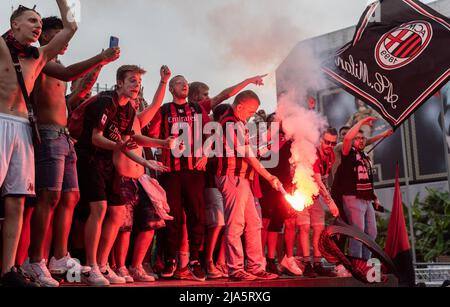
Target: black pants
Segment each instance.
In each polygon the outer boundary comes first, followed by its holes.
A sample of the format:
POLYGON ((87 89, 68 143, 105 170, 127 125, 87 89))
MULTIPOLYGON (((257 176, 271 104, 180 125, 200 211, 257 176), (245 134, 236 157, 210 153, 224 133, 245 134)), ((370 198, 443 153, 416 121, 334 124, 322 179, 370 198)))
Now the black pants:
POLYGON ((205 205, 203 196, 205 185, 205 173, 196 171, 181 171, 160 175, 160 184, 165 189, 170 210, 170 214, 175 219, 171 221, 166 221, 166 229, 165 260, 176 259, 177 252, 180 248, 184 223, 184 212, 186 216, 186 223, 189 241, 190 261, 199 260, 199 251, 203 245, 204 235, 205 205))

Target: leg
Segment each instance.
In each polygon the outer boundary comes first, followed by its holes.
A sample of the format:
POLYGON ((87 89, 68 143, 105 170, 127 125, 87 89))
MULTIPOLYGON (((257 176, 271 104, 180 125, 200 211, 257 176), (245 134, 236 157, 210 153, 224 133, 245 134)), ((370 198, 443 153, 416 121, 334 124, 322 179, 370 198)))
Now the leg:
POLYGON ((114 247, 116 266, 118 268, 125 267, 126 265, 126 260, 128 252, 130 241, 131 232, 126 231, 121 231, 117 236, 116 241, 114 247))
POLYGON ((195 172, 187 172, 183 174, 183 196, 184 200, 183 205, 186 216, 186 223, 189 243, 190 261, 198 261, 200 256, 199 253, 202 247, 204 241, 205 227, 205 213, 204 190, 205 182, 204 173, 193 171, 195 172))
POLYGON ((151 231, 147 231, 139 232, 136 237, 133 254, 132 262, 131 264, 132 268, 135 268, 142 265, 143 261, 148 250, 153 240, 154 234, 154 230, 149 230, 151 231))
MULTIPOLYGON (((365 210, 363 211, 364 204, 358 199, 354 196, 344 196, 343 198, 344 204, 344 208, 346 212, 346 215, 349 221, 350 225, 352 225, 364 232, 365 224, 364 220, 365 210)), ((351 238, 349 246, 350 250, 350 255, 354 257, 361 258, 362 256, 362 243, 356 240, 352 239, 351 238)))
POLYGON ((77 203, 78 203, 80 196, 79 192, 67 192, 62 194, 60 202, 57 208, 56 208, 53 226, 54 228, 54 255, 56 259, 60 259, 64 257, 68 254, 68 238, 72 223, 74 210, 77 203))
POLYGON ((300 225, 300 230, 299 234, 300 240, 299 240, 303 256, 303 258, 305 262, 309 262, 310 260, 310 227, 309 223, 304 225, 300 225))
POLYGON ((285 229, 284 233, 285 243, 285 253, 288 258, 290 258, 294 256, 294 250, 296 231, 296 218, 290 218, 285 221, 285 229))
POLYGON ((88 266, 97 266, 97 252, 101 234, 102 230, 102 224, 106 213, 107 207, 107 201, 101 201, 99 202, 94 202, 89 204, 90 208, 90 213, 87 221, 85 225, 84 237, 86 257, 86 262, 88 266))
POLYGON ((34 208, 35 207, 29 206, 25 206, 24 213, 23 221, 23 225, 17 251, 16 261, 16 265, 21 266, 25 261, 28 256, 28 252, 30 243, 30 235, 31 219, 34 208))
POLYGON ((101 233, 100 243, 98 249, 98 258, 97 256, 99 266, 102 267, 107 265, 109 256, 115 241, 120 228, 124 222, 126 211, 126 206, 111 206, 107 208, 108 214, 105 220, 101 233))
POLYGON ((37 263, 44 259, 44 243, 46 240, 53 216, 56 207, 59 202, 61 194, 60 192, 43 190, 38 193, 38 202, 34 211, 33 216, 31 222, 31 233, 30 256, 30 263, 37 263))
POLYGON ((262 222, 257 210, 254 197, 251 188, 249 180, 242 180, 241 184, 246 188, 240 191, 247 195, 247 200, 245 204, 245 210, 244 214, 245 220, 245 227, 244 231, 245 247, 247 258, 247 265, 248 271, 254 273, 258 272, 265 271, 264 262, 264 254, 262 248, 261 239, 260 241, 261 236, 262 222))
POLYGON ((2 272, 2 276, 11 270, 14 265, 17 249, 22 228, 23 220, 25 197, 6 197, 4 201, 5 213, 5 219, 3 225, 3 241, 2 272))
POLYGON ((225 247, 226 263, 228 266, 230 276, 239 271, 244 270, 244 259, 243 248, 241 238, 244 230, 245 224, 244 211, 245 213, 245 201, 248 199, 242 194, 240 183, 240 179, 236 177, 225 176, 223 177, 216 177, 216 184, 223 195, 224 203, 225 230, 224 234, 225 238, 225 247))
MULTIPOLYGON (((377 232, 376 217, 375 211, 371 203, 367 201, 367 208, 365 218, 365 232, 374 240, 375 240, 377 236, 377 232)), ((363 250, 363 259, 369 260, 371 257, 371 253, 364 245, 363 250)))

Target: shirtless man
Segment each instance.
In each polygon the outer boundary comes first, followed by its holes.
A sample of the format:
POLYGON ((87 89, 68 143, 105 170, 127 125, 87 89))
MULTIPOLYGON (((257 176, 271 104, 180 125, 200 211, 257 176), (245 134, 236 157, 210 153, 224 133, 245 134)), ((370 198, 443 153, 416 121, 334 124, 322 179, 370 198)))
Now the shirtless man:
MULTIPOLYGON (((66 82, 76 79, 97 67, 105 65, 117 59, 120 54, 119 48, 107 50, 85 61, 66 67, 62 65, 56 57, 47 63, 36 82, 34 90, 34 96, 36 103, 36 116, 42 143, 35 146, 37 204, 31 220, 31 230, 30 259, 25 262, 22 269, 36 280, 41 286, 54 287, 60 284, 51 277, 50 273, 63 275, 75 264, 67 250, 67 245, 74 209, 79 199, 78 178, 76 168, 76 154, 67 129, 67 111, 65 95, 66 89, 66 82), (46 266, 45 239, 50 246, 52 224, 54 220, 54 255, 49 264, 50 272, 46 266)), ((41 46, 48 45, 63 28, 62 20, 56 17, 49 17, 42 20, 43 24, 42 34, 39 40, 41 46)), ((67 48, 63 48, 58 55, 63 55, 67 48)))
MULTIPOLYGON (((121 227, 116 240, 114 252, 117 268, 116 272, 118 276, 125 278, 126 282, 148 282, 155 281, 155 278, 147 273, 144 269, 142 263, 150 246, 154 236, 154 230, 165 227, 164 219, 171 219, 167 212, 162 208, 165 204, 168 207, 166 200, 164 203, 153 204, 148 193, 154 191, 155 186, 162 191, 156 180, 145 173, 145 167, 161 172, 169 170, 160 162, 149 160, 142 158, 143 150, 141 146, 133 150, 128 151, 126 146, 124 146, 124 151, 115 151, 113 158, 116 174, 115 180, 118 194, 117 196, 126 207, 125 219, 121 227), (130 241, 130 236, 132 231, 136 231, 134 247, 131 265, 128 270, 125 265, 127 255, 130 241), (161 211, 156 210, 155 207, 159 207, 161 211), (150 184, 152 190, 147 189, 150 184)), ((141 126, 137 116, 134 121, 133 128, 134 134, 131 140, 143 145, 147 148, 153 147, 158 148, 162 147, 172 149, 176 142, 176 138, 170 138, 166 140, 158 140, 145 137, 141 135, 141 126)))
POLYGON ((28 94, 32 91, 35 82, 44 66, 52 59, 65 47, 78 29, 66 0, 56 0, 65 26, 52 41, 47 45, 37 49, 31 46, 40 37, 42 30, 42 21, 40 15, 34 10, 20 6, 12 15, 10 19, 11 29, 0 41, 0 130, 4 132, 0 137, 0 150, 2 154, 0 158, 0 186, 3 186, 2 195, 5 199, 5 219, 3 230, 2 285, 23 286, 27 285, 27 280, 13 267, 22 226, 25 196, 34 196, 34 151, 32 141, 32 132, 29 124, 26 104, 19 85, 10 52, 11 50, 18 55, 25 84, 28 94))

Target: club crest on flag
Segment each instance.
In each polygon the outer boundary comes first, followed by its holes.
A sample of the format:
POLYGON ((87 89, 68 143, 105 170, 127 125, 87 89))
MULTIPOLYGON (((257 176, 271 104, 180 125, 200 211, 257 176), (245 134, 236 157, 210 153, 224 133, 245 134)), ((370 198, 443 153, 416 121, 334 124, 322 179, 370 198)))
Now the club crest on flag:
POLYGON ((431 41, 433 34, 432 26, 429 22, 423 21, 413 21, 401 25, 385 34, 377 43, 375 51, 375 59, 380 67, 386 70, 393 70, 405 66, 413 61, 424 51, 431 41))

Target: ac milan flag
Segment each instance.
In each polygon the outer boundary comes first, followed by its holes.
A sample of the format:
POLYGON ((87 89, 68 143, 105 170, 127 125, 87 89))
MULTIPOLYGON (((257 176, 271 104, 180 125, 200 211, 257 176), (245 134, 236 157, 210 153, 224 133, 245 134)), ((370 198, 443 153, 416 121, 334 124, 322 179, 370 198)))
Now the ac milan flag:
POLYGON ((340 49, 333 58, 326 62, 323 69, 330 79, 348 92, 357 97, 375 109, 395 128, 408 118, 418 108, 438 91, 450 78, 450 20, 427 6, 415 0, 386 0, 374 2, 366 9, 357 26, 353 40, 340 49), (381 12, 381 20, 370 21, 376 12, 381 12))

